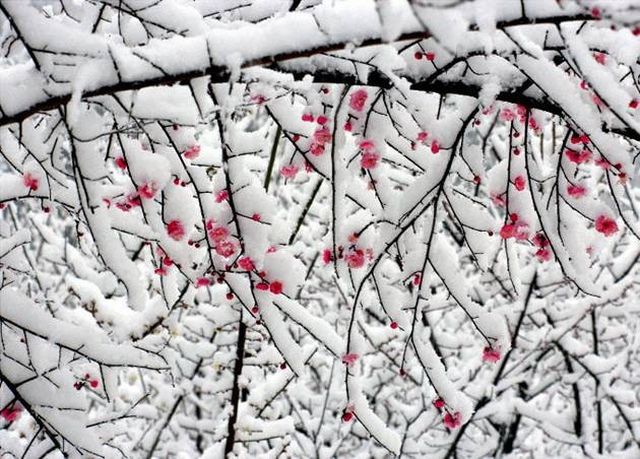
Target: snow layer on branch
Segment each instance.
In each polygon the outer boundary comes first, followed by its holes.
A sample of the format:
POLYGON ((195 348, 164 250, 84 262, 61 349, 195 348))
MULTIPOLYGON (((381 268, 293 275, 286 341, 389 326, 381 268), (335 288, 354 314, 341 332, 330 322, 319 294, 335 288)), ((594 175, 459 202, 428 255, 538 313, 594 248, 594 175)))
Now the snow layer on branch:
POLYGON ((399 454, 401 443, 401 439, 399 435, 387 427, 379 416, 376 415, 370 407, 365 395, 362 390, 361 381, 359 377, 351 375, 347 379, 347 384, 350 401, 354 407, 354 412, 357 418, 363 425, 371 435, 387 449, 395 454, 399 454))
POLYGON ((49 337, 52 343, 73 351, 74 350, 89 359, 98 361, 108 366, 142 366, 154 369, 160 369, 167 368, 164 360, 159 356, 125 344, 112 344, 107 336, 96 329, 91 330, 58 320, 50 316, 39 308, 35 303, 23 294, 13 289, 5 288, 0 291, 0 317, 9 322, 38 336, 49 337))

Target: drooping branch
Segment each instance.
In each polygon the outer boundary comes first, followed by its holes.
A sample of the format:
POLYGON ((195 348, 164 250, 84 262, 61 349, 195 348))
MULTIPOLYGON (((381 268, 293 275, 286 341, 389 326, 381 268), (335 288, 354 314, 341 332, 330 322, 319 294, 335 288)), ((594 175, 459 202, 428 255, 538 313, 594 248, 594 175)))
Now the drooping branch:
MULTIPOLYGON (((81 93, 83 99, 112 94, 119 92, 158 86, 169 86, 177 83, 184 84, 195 78, 209 76, 211 83, 224 83, 229 81, 232 73, 228 67, 215 64, 209 55, 210 65, 205 67, 198 65, 196 58, 190 66, 188 61, 182 66, 185 70, 178 73, 171 73, 166 71, 150 72, 147 77, 130 80, 122 79, 121 75, 126 73, 120 68, 112 80, 105 78, 105 82, 81 93)), ((334 43, 325 38, 324 42, 313 43, 303 50, 282 52, 248 60, 240 66, 244 69, 268 66, 278 63, 311 57, 319 54, 344 50, 352 44, 348 41, 341 41, 334 43)), ((67 87, 56 95, 50 96, 29 106, 12 113, 0 105, 0 126, 20 122, 37 113, 52 110, 70 102, 73 94, 72 87, 67 87)), ((590 15, 553 15, 545 17, 520 18, 513 20, 499 21, 495 26, 500 29, 529 24, 542 25, 556 25, 570 21, 585 21, 593 19, 590 15)), ((394 43, 413 42, 428 39, 433 35, 428 31, 409 31, 401 34, 394 43)), ((346 79, 344 75, 327 75, 317 74, 314 80, 320 83, 325 82, 348 84, 352 80, 346 79)), ((379 36, 359 40, 358 48, 388 44, 379 36)), ((470 92, 476 95, 477 89, 465 89, 464 85, 458 88, 466 95, 470 92)), ((417 90, 429 91, 426 87, 416 86, 417 90)), ((544 110, 543 105, 539 106, 530 107, 544 110)), ((445 92, 457 93, 454 88, 445 92)), ((373 81, 365 84, 377 86, 373 81)), ((101 61, 96 60, 96 66, 101 61)), ((389 84, 386 82, 383 87, 389 84)))

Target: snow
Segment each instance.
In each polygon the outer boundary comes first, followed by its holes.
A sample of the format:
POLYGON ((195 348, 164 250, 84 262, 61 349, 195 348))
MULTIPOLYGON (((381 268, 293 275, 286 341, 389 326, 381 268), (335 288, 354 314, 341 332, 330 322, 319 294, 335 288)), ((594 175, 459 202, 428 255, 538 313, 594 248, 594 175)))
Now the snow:
POLYGON ((443 457, 448 456, 637 457, 637 398, 639 211, 636 155, 640 129, 637 83, 640 15, 633 0, 421 1, 241 0, 106 2, 3 2, 0 11, 0 279, 0 447, 16 457, 50 455, 118 457, 443 457))

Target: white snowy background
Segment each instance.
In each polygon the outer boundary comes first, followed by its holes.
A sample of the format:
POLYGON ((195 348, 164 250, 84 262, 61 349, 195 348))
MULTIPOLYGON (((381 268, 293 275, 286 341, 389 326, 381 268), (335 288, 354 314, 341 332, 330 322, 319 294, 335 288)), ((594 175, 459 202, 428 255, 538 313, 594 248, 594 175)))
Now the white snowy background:
POLYGON ((638 0, 69 0, 50 1, 0 0, 0 455, 9 457, 204 458, 235 457, 640 458, 639 258, 640 4, 638 0))

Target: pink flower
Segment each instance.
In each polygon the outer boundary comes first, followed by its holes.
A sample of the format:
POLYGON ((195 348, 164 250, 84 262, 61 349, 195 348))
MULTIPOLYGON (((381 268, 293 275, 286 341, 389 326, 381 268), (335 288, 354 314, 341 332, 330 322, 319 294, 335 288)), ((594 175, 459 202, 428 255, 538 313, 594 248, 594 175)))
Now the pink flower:
POLYGON ((282 293, 283 289, 283 284, 279 281, 274 281, 270 283, 269 288, 270 292, 273 294, 278 294, 282 293))
POLYGON ((201 277, 196 280, 196 287, 207 287, 211 285, 212 283, 210 279, 205 277, 201 277))
POLYGON ((319 156, 323 154, 325 148, 323 144, 320 144, 315 142, 311 144, 310 149, 311 153, 315 156, 319 156))
POLYGON ((250 99, 254 102, 259 105, 261 105, 266 101, 266 97, 264 95, 260 94, 253 94, 250 99))
POLYGON ((261 282, 257 284, 256 283, 256 288, 259 290, 265 291, 269 290, 269 285, 265 282, 261 282))
POLYGON ((434 61, 436 56, 434 52, 426 52, 425 55, 426 60, 432 62, 434 61))
POLYGON ((528 224, 519 222, 517 223, 513 223, 509 224, 504 224, 500 231, 500 236, 504 239, 514 238, 518 240, 524 240, 528 238, 528 224))
POLYGON ((421 279, 421 274, 415 274, 412 280, 413 285, 415 286, 419 286, 421 282, 422 278, 421 279))
POLYGON ((484 115, 487 115, 493 112, 494 108, 493 105, 488 105, 490 106, 486 107, 483 108, 481 113, 484 115))
POLYGON ((234 254, 236 250, 236 245, 233 241, 228 239, 224 239, 216 242, 214 248, 217 254, 225 258, 228 258, 234 254))
POLYGON ((487 346, 483 349, 483 351, 482 360, 486 362, 495 363, 499 361, 501 357, 501 354, 499 349, 494 349, 493 347, 487 346))
POLYGON ((515 231, 515 225, 513 224, 504 224, 500 231, 500 236, 504 239, 508 239, 512 237, 514 237, 515 231))
POLYGON ((167 225, 167 232, 169 236, 173 239, 177 241, 181 240, 185 234, 185 230, 183 224, 180 220, 171 220, 167 225))
POLYGON ((564 151, 570 161, 577 164, 581 164, 589 161, 592 157, 591 151, 585 148, 580 152, 574 150, 568 149, 564 151))
POLYGON ((526 183, 525 179, 522 175, 518 175, 514 180, 514 184, 515 188, 519 191, 523 191, 525 188, 526 183))
POLYGON ((545 262, 550 260, 551 258, 551 251, 545 248, 541 248, 536 251, 535 255, 537 259, 541 262, 545 262))
POLYGON ((323 125, 327 123, 328 122, 328 118, 327 117, 323 115, 319 115, 316 120, 317 123, 321 125, 323 125))
POLYGON ((529 125, 534 131, 538 132, 540 128, 538 123, 536 119, 532 117, 530 117, 529 120, 529 125))
POLYGON ((359 112, 363 110, 367 99, 368 95, 367 91, 363 89, 360 89, 351 94, 350 99, 349 106, 353 109, 359 112))
POLYGON ((598 95, 594 94, 591 97, 595 105, 601 108, 605 106, 604 102, 598 95))
POLYGON ((444 408, 445 404, 446 404, 444 400, 442 398, 438 398, 433 401, 433 405, 438 409, 444 408))
POLYGON ((375 143, 373 140, 369 139, 363 139, 363 140, 359 142, 359 148, 364 151, 369 151, 374 149, 375 147, 375 143))
POLYGON ((351 366, 358 360, 359 356, 359 354, 355 353, 349 353, 342 356, 342 362, 349 366, 351 366))
POLYGON ((627 173, 621 172, 618 174, 618 180, 620 184, 624 185, 627 183, 628 179, 627 173))
POLYGON ((352 123, 350 121, 346 121, 343 127, 343 129, 347 132, 351 132, 353 129, 352 123))
POLYGON ((96 379, 90 379, 89 382, 90 386, 95 389, 96 388, 98 387, 99 383, 100 382, 96 379))
POLYGON ((596 218, 595 223, 595 230, 603 234, 608 237, 614 234, 618 231, 618 227, 616 221, 610 217, 605 215, 601 215, 596 218))
POLYGON ((422 131, 418 133, 417 137, 417 141, 423 143, 425 142, 428 136, 428 133, 424 131, 422 131))
POLYGON ((282 175, 286 178, 294 178, 298 171, 298 167, 296 165, 290 164, 291 165, 282 166, 280 170, 282 175))
POLYGON ((331 141, 332 137, 332 135, 328 128, 327 128, 323 126, 321 129, 318 129, 314 132, 313 137, 315 142, 322 145, 331 141))
POLYGON ((521 240, 519 241, 527 240, 529 236, 528 229, 528 225, 525 223, 518 223, 514 226, 516 226, 516 230, 514 236, 516 240, 521 240))
POLYGON ((365 260, 365 255, 363 250, 359 249, 355 249, 346 254, 345 257, 346 261, 349 268, 354 269, 364 266, 365 260))
POLYGON ((141 201, 139 196, 136 192, 127 196, 126 203, 124 204, 127 208, 127 210, 131 208, 140 206, 141 205, 141 201))
POLYGON ((15 404, 11 407, 6 407, 1 411, 0 412, 0 416, 8 422, 12 422, 16 420, 20 415, 22 408, 18 405, 15 404))
POLYGON ((350 422, 353 418, 353 413, 351 412, 344 412, 342 416, 342 421, 345 422, 350 422))
POLYGON ((398 323, 396 321, 392 321, 390 324, 390 328, 394 330, 398 328, 398 323))
POLYGON ((215 199, 216 203, 220 203, 227 200, 229 196, 228 193, 228 192, 225 188, 217 193, 215 199))
POLYGON ((460 412, 450 413, 448 412, 444 415, 443 422, 446 427, 450 429, 454 429, 460 427, 462 419, 462 416, 460 412))
POLYGON ((242 257, 238 262, 238 266, 242 269, 246 271, 252 271, 255 269, 255 265, 253 261, 250 257, 246 256, 248 257, 242 257))
POLYGON ((36 191, 38 189, 39 185, 39 179, 30 173, 28 171, 23 177, 23 185, 32 191, 36 191))
POLYGON ((259 213, 256 213, 252 214, 251 218, 253 221, 260 222, 261 220, 261 215, 259 213))
POLYGON ((430 148, 432 153, 435 154, 439 153, 440 150, 440 146, 438 141, 437 140, 433 140, 430 148))
POLYGON ((506 204, 506 202, 503 195, 493 194, 491 196, 491 200, 495 206, 500 207, 504 207, 506 204))
POLYGON ((418 51, 417 50, 414 54, 414 58, 417 60, 420 60, 422 58, 423 54, 422 52, 418 51))
POLYGON ((597 53, 595 53, 594 56, 595 60, 600 64, 604 65, 606 62, 606 54, 599 52, 597 53))
POLYGON ((208 234, 211 239, 216 242, 226 239, 229 234, 229 230, 226 227, 218 225, 209 230, 208 234))
POLYGON ((118 168, 123 170, 127 168, 127 163, 124 157, 120 156, 116 158, 115 159, 115 164, 118 168))
POLYGON ((549 242, 545 234, 541 232, 537 232, 534 236, 532 240, 533 244, 538 247, 543 248, 548 246, 549 242))
POLYGON ((333 255, 331 250, 329 249, 324 249, 323 252, 323 262, 325 265, 330 263, 333 259, 333 255))
POLYGON ((151 182, 146 182, 142 184, 142 185, 138 187, 138 192, 141 197, 145 199, 152 199, 157 191, 157 185, 153 181, 151 182))
POLYGON ((183 156, 188 159, 194 159, 198 157, 200 153, 201 147, 197 144, 190 147, 185 151, 183 152, 183 156))
POLYGON ((378 164, 379 156, 376 152, 366 151, 361 156, 360 164, 363 169, 372 169, 376 168, 378 164))
POLYGON ((585 196, 587 191, 586 188, 580 185, 573 184, 569 184, 567 188, 567 193, 572 197, 576 199, 578 199, 585 196))
POLYGON ((640 104, 640 100, 635 98, 630 101, 628 106, 632 109, 636 109, 639 105, 640 104))
POLYGON ((126 200, 122 201, 116 202, 116 207, 124 212, 128 212, 134 207, 138 207, 140 204, 140 198, 136 192, 127 196, 126 200))
POLYGON ((513 120, 515 116, 514 112, 511 109, 507 108, 503 108, 500 113, 500 116, 501 120, 506 121, 508 122, 513 120))
POLYGON ((313 122, 314 120, 314 116, 310 113, 304 113, 301 118, 303 120, 301 121, 309 122, 313 122))

